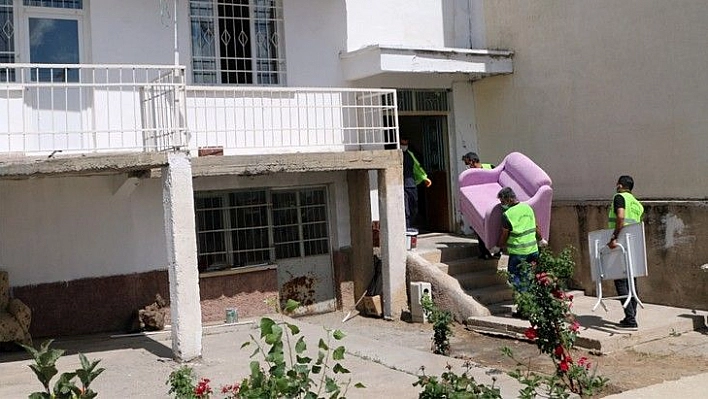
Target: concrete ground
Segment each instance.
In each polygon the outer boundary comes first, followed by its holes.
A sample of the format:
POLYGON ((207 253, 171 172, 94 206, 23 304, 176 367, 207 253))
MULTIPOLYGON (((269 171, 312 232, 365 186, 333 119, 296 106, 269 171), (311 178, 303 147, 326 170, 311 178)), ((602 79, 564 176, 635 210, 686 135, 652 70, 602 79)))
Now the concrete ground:
MULTIPOLYGON (((367 318, 356 315, 346 322, 342 321, 348 310, 341 312, 285 320, 300 327, 310 350, 316 348, 318 338, 327 336, 324 327, 342 329, 347 335, 339 344, 345 346, 347 353, 343 365, 351 371, 352 383, 362 382, 366 389, 350 388, 347 398, 416 398, 422 389, 413 386, 423 366, 427 375, 439 376, 449 366, 458 374, 465 370, 464 360, 432 354, 430 350, 431 326, 367 318)), ((172 360, 170 332, 166 331, 147 335, 129 336, 96 335, 55 341, 53 347, 68 350, 58 363, 59 373, 79 368, 78 352, 84 353, 89 359, 101 359, 100 366, 107 370, 91 385, 101 398, 168 398, 166 381, 170 373, 181 366, 172 360)), ((631 332, 618 330, 614 324, 623 314, 617 301, 607 301, 607 312, 600 307, 592 311, 597 299, 577 293, 573 308, 582 326, 580 337, 585 346, 606 352, 630 347, 642 351, 667 355, 690 352, 708 357, 708 339, 704 332, 693 331, 695 327, 705 323, 707 312, 648 304, 639 311, 639 330, 631 332)), ((190 363, 198 376, 210 378, 212 387, 218 392, 220 386, 241 380, 249 374, 248 367, 253 346, 241 350, 241 345, 253 336, 258 337, 257 320, 253 319, 230 325, 205 326, 203 333, 203 351, 201 359, 190 363)), ((32 363, 24 352, 0 352, 0 398, 26 398, 30 393, 41 389, 41 385, 28 367, 32 363)), ((606 397, 612 399, 680 397, 684 399, 704 398, 708 381, 708 372, 606 397)), ((472 365, 470 372, 478 382, 488 384, 495 383, 501 390, 504 398, 517 398, 520 384, 496 369, 472 365)), ((516 334, 525 329, 525 321, 502 316, 489 316, 473 325, 480 330, 488 329, 516 334)))

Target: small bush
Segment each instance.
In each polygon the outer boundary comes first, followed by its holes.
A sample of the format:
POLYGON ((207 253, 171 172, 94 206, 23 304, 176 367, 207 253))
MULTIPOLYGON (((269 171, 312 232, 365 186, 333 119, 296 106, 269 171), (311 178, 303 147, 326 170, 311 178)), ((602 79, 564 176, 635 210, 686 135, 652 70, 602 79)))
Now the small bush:
POLYGON ((434 303, 429 295, 424 295, 421 299, 421 304, 426 315, 429 321, 432 323, 434 332, 432 348, 434 353, 439 354, 448 355, 450 350, 450 341, 449 339, 453 334, 452 330, 450 326, 453 320, 451 312, 440 310, 434 303))
POLYGON ((52 388, 50 388, 50 383, 52 379, 58 372, 56 365, 56 361, 64 354, 64 350, 55 349, 51 349, 50 346, 53 340, 48 340, 41 344, 39 349, 30 346, 22 345, 25 350, 33 356, 34 363, 29 366, 45 389, 40 392, 35 392, 29 395, 29 399, 89 399, 94 398, 99 394, 90 389, 90 385, 105 369, 96 367, 101 360, 89 361, 81 352, 79 356, 81 367, 72 372, 68 372, 62 373, 52 388), (81 383, 81 387, 77 386, 73 379, 77 377, 81 383))

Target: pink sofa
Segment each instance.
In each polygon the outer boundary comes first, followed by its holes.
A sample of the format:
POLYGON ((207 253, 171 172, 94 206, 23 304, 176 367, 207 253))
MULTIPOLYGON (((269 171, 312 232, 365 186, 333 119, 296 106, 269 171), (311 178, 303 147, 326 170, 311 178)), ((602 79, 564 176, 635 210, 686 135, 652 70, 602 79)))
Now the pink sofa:
POLYGON ((516 194, 519 201, 527 203, 533 208, 544 239, 548 240, 550 225, 550 219, 552 196, 551 179, 544 171, 526 156, 518 152, 514 152, 507 155, 501 163, 493 169, 467 169, 459 175, 459 192, 460 210, 466 222, 472 227, 488 248, 496 247, 501 231, 501 209, 497 196, 498 192, 504 187, 511 187, 516 194))

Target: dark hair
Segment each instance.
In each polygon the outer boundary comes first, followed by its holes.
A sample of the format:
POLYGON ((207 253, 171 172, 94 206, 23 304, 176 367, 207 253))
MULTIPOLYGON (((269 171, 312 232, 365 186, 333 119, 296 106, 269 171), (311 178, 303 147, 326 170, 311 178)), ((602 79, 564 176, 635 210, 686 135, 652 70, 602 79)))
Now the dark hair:
POLYGON ((631 191, 633 189, 634 183, 633 179, 631 176, 627 175, 623 175, 621 176, 620 176, 617 182, 619 184, 624 188, 631 191))
POLYGON ((503 200, 516 200, 517 198, 515 193, 511 187, 504 187, 498 192, 497 197, 498 199, 503 200))
POLYGON ((462 159, 464 161, 469 161, 473 163, 477 163, 480 162, 479 156, 474 152, 469 152, 463 156, 462 159))

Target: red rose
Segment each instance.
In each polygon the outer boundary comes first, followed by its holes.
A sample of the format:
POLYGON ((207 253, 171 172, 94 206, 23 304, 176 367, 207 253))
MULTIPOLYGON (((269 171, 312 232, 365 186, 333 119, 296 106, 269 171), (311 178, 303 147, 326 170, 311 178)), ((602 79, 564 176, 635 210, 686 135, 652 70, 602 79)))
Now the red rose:
POLYGON ((529 340, 533 340, 536 339, 537 335, 537 332, 535 328, 531 327, 527 329, 526 329, 524 333, 524 334, 529 340))

